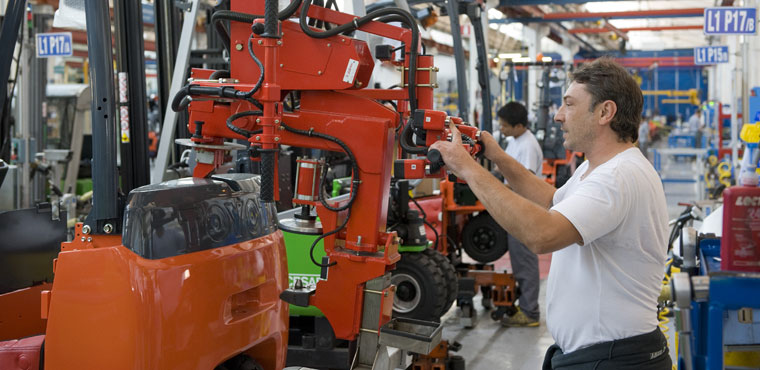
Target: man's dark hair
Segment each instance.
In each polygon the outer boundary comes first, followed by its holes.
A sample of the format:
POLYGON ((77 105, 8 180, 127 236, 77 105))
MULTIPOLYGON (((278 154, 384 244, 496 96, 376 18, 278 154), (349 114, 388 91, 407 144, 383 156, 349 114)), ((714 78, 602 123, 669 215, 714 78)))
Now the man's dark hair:
POLYGON ((638 128, 643 106, 643 96, 640 88, 631 75, 619 64, 607 57, 602 57, 590 63, 585 64, 572 73, 572 81, 585 85, 592 98, 590 109, 593 110, 598 104, 607 100, 613 101, 617 107, 617 111, 611 122, 611 129, 617 133, 620 142, 635 142, 638 138, 638 128))
POLYGON ((497 116, 507 122, 511 126, 516 126, 520 124, 528 128, 528 114, 526 109, 524 105, 516 101, 512 101, 503 106, 497 113, 497 116))

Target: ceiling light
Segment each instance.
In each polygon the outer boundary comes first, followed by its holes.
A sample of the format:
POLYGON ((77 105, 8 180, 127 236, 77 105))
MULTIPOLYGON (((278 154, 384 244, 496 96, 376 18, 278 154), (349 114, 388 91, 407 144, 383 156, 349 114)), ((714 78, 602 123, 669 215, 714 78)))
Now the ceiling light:
POLYGON ((542 57, 541 61, 544 62, 551 62, 552 60, 553 59, 549 56, 544 56, 546 57, 542 57))
POLYGON ((513 57, 512 62, 519 63, 527 62, 531 62, 531 58, 527 57, 520 57, 518 58, 514 58, 513 57))

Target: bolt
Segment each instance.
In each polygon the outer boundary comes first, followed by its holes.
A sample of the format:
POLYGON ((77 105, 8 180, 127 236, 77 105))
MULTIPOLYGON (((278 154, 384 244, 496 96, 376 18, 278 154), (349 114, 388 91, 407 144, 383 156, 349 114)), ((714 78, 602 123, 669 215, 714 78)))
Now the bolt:
POLYGON ((357 244, 359 244, 360 246, 361 242, 362 238, 363 237, 359 236, 357 238, 357 244))
POLYGON ((243 50, 243 45, 241 43, 237 43, 235 47, 237 51, 239 51, 243 50))
POLYGON ((275 124, 279 124, 280 123, 279 119, 275 119, 274 122, 275 124))
POLYGON ((81 242, 85 242, 86 238, 83 236, 82 238, 81 236, 81 240, 80 238, 81 242))
POLYGON ((260 117, 259 119, 258 117, 256 120, 256 123, 260 123, 261 121, 260 117))
POLYGON ((263 41, 262 40, 258 40, 258 44, 261 45, 263 44, 263 41))
POLYGON ((87 242, 92 242, 92 237, 88 237, 87 240, 87 242))
POLYGON ((327 45, 327 47, 331 47, 331 43, 327 43, 326 47, 327 45))
POLYGON ((279 66, 282 68, 283 66, 284 68, 284 64, 281 63, 279 66))
POLYGON ((104 225, 103 231, 107 234, 110 234, 113 230, 113 226, 111 224, 108 224, 104 225))
POLYGON ((282 45, 282 41, 280 40, 278 40, 277 43, 277 45, 282 45))
POLYGON ((324 73, 321 71, 322 70, 318 71, 318 75, 322 75, 324 73))
POLYGON ((262 139, 261 138, 260 136, 256 136, 255 139, 256 140, 258 141, 262 139))
POLYGON ((274 140, 275 142, 279 142, 280 140, 280 138, 279 137, 275 137, 274 140))
POLYGON ((90 233, 91 231, 91 227, 88 225, 84 225, 82 228, 82 233, 85 234, 85 235, 90 233))
POLYGON ((341 38, 341 42, 345 42, 345 39, 341 38))

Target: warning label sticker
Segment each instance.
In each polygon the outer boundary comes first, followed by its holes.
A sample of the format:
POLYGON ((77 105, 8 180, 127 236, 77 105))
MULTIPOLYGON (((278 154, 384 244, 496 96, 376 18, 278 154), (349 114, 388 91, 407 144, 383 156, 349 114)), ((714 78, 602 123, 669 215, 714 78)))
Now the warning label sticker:
POLYGON ((350 84, 353 84, 356 74, 358 69, 359 63, 358 61, 353 59, 349 59, 347 67, 343 77, 343 81, 350 84))

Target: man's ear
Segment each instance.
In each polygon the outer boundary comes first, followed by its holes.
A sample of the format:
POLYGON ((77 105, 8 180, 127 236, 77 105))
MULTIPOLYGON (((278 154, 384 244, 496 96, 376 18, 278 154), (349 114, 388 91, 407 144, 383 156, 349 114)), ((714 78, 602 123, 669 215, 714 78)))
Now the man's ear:
POLYGON ((617 107, 614 101, 610 100, 606 100, 600 104, 601 115, 600 118, 600 124, 605 125, 610 124, 612 120, 617 112, 617 107))

